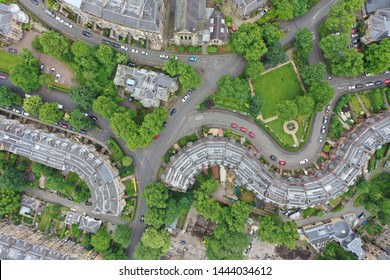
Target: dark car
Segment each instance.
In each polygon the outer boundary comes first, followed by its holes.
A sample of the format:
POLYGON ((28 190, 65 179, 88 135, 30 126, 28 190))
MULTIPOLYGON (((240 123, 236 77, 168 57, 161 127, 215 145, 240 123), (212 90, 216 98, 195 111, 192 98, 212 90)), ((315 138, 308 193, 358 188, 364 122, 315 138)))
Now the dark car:
POLYGON ((130 97, 129 100, 129 102, 133 102, 135 98, 134 97, 130 97))
POLYGON ((170 113, 171 116, 175 115, 177 111, 176 107, 175 109, 174 107, 170 113))
POLYGON ((360 219, 364 219, 366 215, 365 214, 363 211, 358 217, 360 219))
POLYGON ((375 81, 375 85, 379 85, 383 84, 383 81, 375 81))
POLYGON ((132 62, 130 62, 129 61, 128 66, 132 67, 136 67, 136 64, 132 62))
POLYGON ((80 129, 80 133, 83 134, 87 134, 87 131, 83 129, 80 129))
POLYGON ((68 196, 68 200, 73 201, 73 197, 72 196, 68 196))
POLYGON ((9 47, 8 52, 15 54, 17 53, 17 50, 12 48, 10 48, 9 47))
POLYGON ((102 38, 102 43, 106 44, 107 45, 111 46, 111 42, 107 40, 103 39, 102 38))
POLYGON ((90 119, 94 120, 92 121, 97 121, 97 117, 93 115, 90 115, 90 119))
POLYGON ((86 31, 82 31, 82 33, 83 35, 88 37, 91 38, 92 36, 92 34, 90 32, 86 31))
POLYGON ((362 84, 358 84, 354 87, 359 88, 363 88, 365 86, 362 84))
POLYGON ((120 45, 116 43, 111 43, 111 46, 115 48, 120 48, 120 45))
POLYGON ((31 0, 31 1, 34 5, 38 5, 38 1, 36 0, 31 0))
POLYGON ((276 161, 277 159, 277 157, 273 155, 270 156, 271 159, 276 161))
POLYGON ((163 123, 163 127, 166 127, 167 126, 167 122, 165 120, 163 123))
POLYGON ((85 201, 85 205, 88 206, 92 205, 87 201, 85 201))

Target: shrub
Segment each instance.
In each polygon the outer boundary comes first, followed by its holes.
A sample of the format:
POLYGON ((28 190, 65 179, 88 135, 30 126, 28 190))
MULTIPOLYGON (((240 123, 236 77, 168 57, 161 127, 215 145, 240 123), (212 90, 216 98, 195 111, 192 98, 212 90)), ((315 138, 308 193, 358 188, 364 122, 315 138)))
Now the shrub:
POLYGON ((179 46, 178 48, 178 52, 183 53, 185 51, 185 47, 183 46, 179 46))
POLYGON ((189 46, 188 49, 189 54, 190 53, 194 53, 196 50, 194 46, 189 46))
POLYGON ((208 52, 211 53, 216 53, 218 49, 216 46, 208 46, 208 52))

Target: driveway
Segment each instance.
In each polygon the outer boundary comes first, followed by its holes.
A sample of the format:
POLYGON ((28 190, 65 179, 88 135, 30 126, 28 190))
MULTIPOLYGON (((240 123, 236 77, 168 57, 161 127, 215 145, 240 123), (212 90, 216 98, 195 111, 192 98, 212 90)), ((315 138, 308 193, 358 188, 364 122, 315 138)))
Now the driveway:
POLYGON ((30 32, 26 32, 22 40, 16 44, 11 46, 12 48, 17 49, 19 53, 25 48, 31 50, 35 57, 37 57, 45 66, 44 72, 49 74, 51 68, 55 68, 57 73, 61 75, 60 83, 69 86, 73 86, 78 85, 74 78, 72 71, 63 63, 53 57, 43 54, 35 50, 32 46, 32 42, 36 36, 40 35, 39 33, 32 31, 28 31, 30 32))

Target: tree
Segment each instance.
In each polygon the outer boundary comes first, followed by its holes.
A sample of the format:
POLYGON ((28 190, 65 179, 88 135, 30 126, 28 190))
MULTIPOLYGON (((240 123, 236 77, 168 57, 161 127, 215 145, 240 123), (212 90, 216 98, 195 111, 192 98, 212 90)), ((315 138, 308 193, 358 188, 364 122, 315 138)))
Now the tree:
POLYGON ((364 55, 356 50, 357 49, 349 49, 345 50, 339 62, 333 63, 331 63, 331 66, 332 74, 339 76, 342 76, 355 77, 363 73, 364 72, 363 59, 364 55))
POLYGON ((91 49, 89 45, 82 41, 77 41, 73 43, 71 47, 71 51, 74 56, 74 60, 79 63, 81 63, 82 59, 87 58, 91 55, 91 49))
POLYGON ((20 192, 24 190, 25 186, 24 176, 23 172, 15 168, 11 167, 8 167, 1 171, 0 182, 0 187, 2 188, 11 190, 15 192, 20 192))
MULTIPOLYGON (((19 193, 12 190, 11 189, 2 187, 1 182, 0 185, 0 216, 3 215, 8 215, 13 213, 17 211, 20 206, 20 195, 19 193)), ((1 176, 0 179, 1 181, 1 176)))
POLYGON ((87 250, 89 250, 93 249, 92 245, 91 244, 91 235, 89 234, 84 234, 83 236, 82 243, 83 247, 87 250))
POLYGON ((96 234, 92 235, 90 244, 93 246, 94 250, 95 250, 100 253, 104 253, 105 252, 110 248, 111 240, 110 236, 107 232, 106 228, 105 227, 101 227, 96 234))
POLYGON ((96 91, 93 90, 93 89, 86 86, 78 86, 76 87, 72 87, 70 90, 70 95, 74 103, 77 104, 86 110, 92 108, 93 101, 96 99, 97 95, 96 91))
POLYGON ((11 90, 9 87, 5 86, 0 86, 0 105, 7 106, 11 107, 13 104, 18 104, 18 105, 22 103, 22 101, 21 97, 17 94, 13 92, 11 92, 11 90))
POLYGON ((128 258, 128 256, 126 254, 125 249, 121 248, 117 248, 116 250, 111 249, 104 253, 104 259, 107 260, 127 260, 128 258))
POLYGON ((214 192, 218 189, 219 185, 218 180, 217 182, 214 178, 206 181, 200 186, 200 191, 204 192, 206 194, 210 194, 214 192))
POLYGON ((332 99, 334 95, 334 91, 332 87, 328 83, 324 82, 313 82, 306 95, 310 95, 313 99, 315 104, 314 106, 314 110, 318 112, 322 110, 332 99))
POLYGON ((280 43, 276 43, 276 44, 270 47, 267 53, 266 58, 267 63, 271 65, 271 66, 275 66, 284 62, 288 59, 287 58, 284 50, 280 43))
POLYGON ((114 116, 115 113, 122 113, 125 111, 124 107, 118 106, 118 103, 114 100, 112 100, 112 98, 102 95, 104 96, 99 96, 98 98, 93 101, 92 110, 101 115, 105 118, 109 120, 110 120, 110 118, 114 116))
POLYGON ((24 98, 23 103, 23 109, 27 112, 33 116, 38 116, 39 112, 39 109, 42 107, 43 103, 41 96, 37 95, 31 95, 33 96, 24 98))
POLYGON ((223 222, 227 224, 228 230, 231 232, 240 232, 244 233, 245 231, 245 227, 248 221, 249 215, 252 209, 252 206, 251 206, 245 202, 240 201, 231 204, 227 207, 223 208, 221 220, 223 220, 223 222))
POLYGON ((165 208, 168 197, 168 191, 164 184, 160 182, 154 184, 150 183, 146 185, 144 192, 141 196, 146 200, 148 207, 165 208))
POLYGON ((129 245, 131 241, 132 235, 132 231, 130 227, 127 225, 122 224, 118 225, 116 230, 113 236, 113 240, 122 247, 126 249, 129 245))
POLYGON ((48 31, 39 36, 39 40, 40 44, 42 47, 43 53, 56 57, 66 57, 69 53, 70 46, 69 45, 69 40, 64 36, 54 31, 48 31))
POLYGON ((136 246, 134 254, 135 259, 142 260, 147 260, 160 259, 169 250, 170 244, 170 238, 168 234, 164 229, 160 231, 153 228, 147 228, 143 234, 140 243, 136 246))
POLYGON ((335 5, 331 6, 328 16, 324 22, 323 25, 327 34, 338 32, 342 33, 346 33, 350 32, 352 26, 354 26, 356 22, 355 14, 345 9, 344 3, 340 3, 335 5))
POLYGON ((43 104, 39 110, 39 119, 43 122, 51 124, 57 122, 62 118, 64 114, 63 111, 58 108, 58 103, 52 102, 54 103, 47 102, 43 104))
POLYGON ((93 126, 93 122, 82 112, 78 109, 76 109, 72 111, 69 122, 72 127, 78 130, 83 129, 91 129, 93 126))
POLYGON ((127 64, 129 61, 127 54, 123 53, 116 53, 116 63, 119 64, 127 64))
POLYGON ((347 11, 351 11, 354 12, 360 10, 362 8, 363 4, 366 1, 362 0, 344 0, 342 3, 347 11))
POLYGON ((159 208, 151 206, 148 205, 148 207, 145 214, 145 223, 148 225, 152 226, 157 229, 161 228, 164 225, 166 216, 165 213, 165 208, 168 206, 166 206, 163 208, 159 208))
POLYGON ((350 42, 349 34, 341 34, 339 35, 333 34, 330 35, 325 37, 321 39, 319 45, 324 54, 325 58, 333 63, 338 63, 341 58, 341 56, 344 52, 344 51, 348 49, 348 46, 350 42))
POLYGON ((110 67, 112 67, 112 64, 115 63, 114 56, 114 50, 109 46, 102 44, 101 46, 100 44, 95 54, 95 56, 99 62, 105 66, 110 67))
POLYGON ((326 77, 326 65, 321 62, 319 62, 319 63, 307 65, 304 66, 300 73, 301 77, 306 86, 310 86, 313 82, 324 82, 326 77))
POLYGON ((308 116, 314 112, 314 102, 313 98, 309 95, 305 95, 303 96, 297 96, 297 98, 295 100, 296 103, 298 108, 298 114, 301 115, 308 116))
POLYGON ((287 21, 293 18, 294 18, 294 7, 291 1, 285 0, 272 0, 276 7, 276 13, 278 18, 282 20, 287 21))
POLYGON ((276 106, 276 113, 279 118, 280 119, 285 121, 290 120, 291 120, 297 117, 298 113, 298 109, 297 105, 294 101, 290 100, 280 101, 276 106))
POLYGON ((256 95, 252 97, 251 96, 249 110, 252 115, 254 116, 258 116, 260 113, 263 106, 263 100, 261 96, 260 95, 256 95))
POLYGON ((249 62, 248 60, 245 70, 245 74, 246 78, 251 79, 256 79, 260 76, 263 71, 264 68, 262 63, 259 61, 250 60, 249 62))
POLYGON ((296 17, 304 15, 307 12, 308 8, 308 4, 309 0, 293 0, 294 10, 294 16, 296 17))
POLYGON ((298 56, 302 62, 307 62, 309 56, 312 50, 312 42, 314 38, 314 36, 311 31, 307 28, 302 28, 304 29, 299 29, 296 34, 295 50, 298 56))
POLYGON ((123 166, 127 167, 131 165, 132 165, 133 161, 133 159, 129 156, 124 156, 126 157, 122 158, 122 164, 123 166))
POLYGON ((276 24, 273 24, 267 23, 263 25, 261 30, 262 32, 262 37, 268 48, 269 47, 274 46, 279 40, 283 38, 284 34, 282 30, 278 29, 276 24))
POLYGON ((234 35, 230 42, 233 50, 237 53, 243 56, 246 60, 250 60, 259 61, 263 55, 267 52, 267 48, 262 38, 262 31, 258 25, 253 23, 246 23, 240 26, 240 27, 234 35))
POLYGON ((297 230, 297 226, 295 221, 289 222, 283 222, 279 216, 273 215, 275 216, 266 216, 259 219, 259 225, 258 236, 260 240, 273 244, 284 245, 289 248, 295 248, 296 244, 295 242, 299 239, 299 235, 297 230))
POLYGON ((194 205, 195 209, 203 216, 207 219, 210 219, 215 222, 219 221, 222 210, 221 206, 216 202, 214 198, 209 197, 208 195, 201 191, 197 191, 196 193, 195 191, 195 195, 196 201, 195 199, 194 205))
POLYGON ((390 68, 390 38, 385 38, 378 43, 369 45, 369 46, 365 53, 366 71, 372 74, 378 74, 384 72, 390 68))
POLYGON ((39 81, 41 85, 47 89, 51 89, 52 88, 54 84, 54 80, 52 75, 48 74, 41 74, 39 77, 39 81))

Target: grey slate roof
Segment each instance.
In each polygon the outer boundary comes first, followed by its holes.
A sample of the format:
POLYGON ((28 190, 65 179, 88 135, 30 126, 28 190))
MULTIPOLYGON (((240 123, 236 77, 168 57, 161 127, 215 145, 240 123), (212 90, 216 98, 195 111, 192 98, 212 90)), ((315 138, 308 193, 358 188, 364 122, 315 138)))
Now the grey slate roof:
POLYGON ((87 216, 82 216, 84 217, 81 217, 79 228, 80 229, 87 232, 92 233, 96 233, 99 229, 101 225, 102 221, 98 220, 96 220, 87 216))
POLYGON ((387 9, 378 10, 378 12, 370 17, 371 23, 371 27, 368 31, 366 35, 366 36, 371 38, 374 42, 375 41, 390 37, 390 8, 385 8, 387 9))
POLYGON ((175 14, 174 25, 174 30, 179 31, 186 30, 190 32, 194 32, 203 31, 203 27, 205 19, 206 11, 206 0, 176 0, 175 14))
POLYGON ((194 183, 196 175, 200 173, 204 168, 222 165, 237 175, 236 183, 254 192, 258 198, 289 208, 314 206, 321 203, 325 203, 346 191, 349 185, 353 184, 361 172, 362 167, 369 158, 369 154, 390 141, 390 112, 386 112, 368 119, 362 124, 356 127, 342 143, 336 149, 336 157, 325 164, 326 168, 313 176, 305 176, 301 178, 285 178, 271 171, 254 156, 252 151, 238 144, 232 139, 210 136, 188 144, 172 157, 161 177, 162 181, 168 186, 180 191, 185 191, 194 183))
POLYGON ((21 203, 22 205, 27 207, 34 211, 37 210, 37 209, 40 204, 40 202, 39 201, 32 198, 30 198, 26 196, 22 196, 21 201, 21 203))
POLYGON ((12 31, 12 25, 11 25, 13 13, 9 11, 9 6, 4 4, 0 4, 0 34, 6 36, 12 31))
POLYGON ((235 0, 236 4, 240 7, 242 12, 242 16, 244 16, 248 15, 253 11, 257 9, 261 6, 265 4, 267 0, 235 0))
POLYGON ((366 10, 367 14, 373 13, 380 9, 386 8, 390 7, 390 0, 366 0, 365 3, 366 10))
POLYGON ((214 11, 210 18, 209 22, 208 27, 210 31, 210 39, 212 40, 216 39, 220 40, 224 42, 228 42, 230 40, 230 36, 227 25, 226 24, 225 19, 221 11, 214 11))

